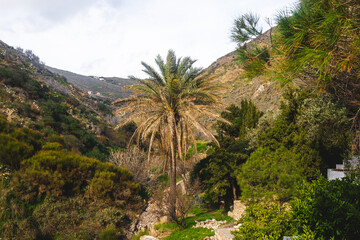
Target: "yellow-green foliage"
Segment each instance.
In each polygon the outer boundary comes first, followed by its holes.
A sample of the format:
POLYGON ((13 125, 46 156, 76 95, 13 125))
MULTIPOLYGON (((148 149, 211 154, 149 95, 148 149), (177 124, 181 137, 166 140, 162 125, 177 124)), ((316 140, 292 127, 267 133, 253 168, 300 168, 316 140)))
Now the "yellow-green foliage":
POLYGON ((32 217, 34 222, 38 223, 40 232, 44 235, 51 236, 57 235, 57 239, 74 239, 76 235, 80 239, 96 239, 97 236, 108 236, 110 233, 105 234, 107 230, 111 229, 115 236, 119 236, 122 228, 127 226, 127 218, 123 209, 113 206, 105 201, 90 199, 80 196, 63 199, 46 198, 43 203, 35 208, 32 217))
POLYGON ((42 150, 54 150, 58 151, 62 149, 63 149, 63 145, 57 142, 49 142, 45 144, 42 148, 42 150))
POLYGON ((86 193, 94 197, 102 197, 114 200, 123 197, 122 191, 128 190, 135 195, 139 190, 139 185, 132 183, 132 175, 128 170, 114 166, 113 164, 101 162, 95 159, 68 152, 50 150, 46 151, 41 151, 29 159, 23 161, 21 169, 17 175, 17 181, 26 187, 23 193, 40 197, 49 194, 56 196, 70 196, 81 193, 86 193))
POLYGON ((238 231, 234 233, 236 239, 246 239, 250 240, 263 239, 265 240, 280 239, 285 235, 290 235, 291 237, 294 232, 291 230, 290 223, 291 218, 289 212, 283 207, 282 207, 277 203, 265 203, 259 204, 258 202, 257 204, 253 204, 247 207, 245 214, 240 220, 242 224, 238 231))
POLYGON ((19 169, 22 160, 32 156, 33 154, 41 148, 41 133, 31 130, 27 128, 17 128, 6 121, 4 117, 0 116, 0 163, 10 168, 15 170, 19 169))
MULTIPOLYGON (((125 229, 129 229, 129 213, 135 209, 140 209, 142 203, 140 193, 140 185, 133 182, 131 173, 127 170, 98 160, 62 150, 42 150, 30 158, 22 161, 20 170, 13 173, 11 179, 4 186, 0 186, 0 238, 10 239, 107 239, 113 235, 115 240, 121 238, 125 229)), ((55 148, 61 146, 58 144, 49 144, 43 148, 55 148)))
POLYGON ((0 149, 1 163, 9 167, 14 169, 18 169, 20 165, 20 162, 25 158, 31 156, 32 150, 33 152, 33 147, 30 145, 26 143, 19 141, 15 138, 12 137, 8 134, 6 134, 0 133, 0 149))

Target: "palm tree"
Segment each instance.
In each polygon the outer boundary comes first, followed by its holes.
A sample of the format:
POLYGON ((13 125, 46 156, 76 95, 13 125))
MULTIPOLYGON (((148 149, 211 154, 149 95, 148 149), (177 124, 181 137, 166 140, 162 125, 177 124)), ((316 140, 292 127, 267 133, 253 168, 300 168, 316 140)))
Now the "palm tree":
POLYGON ((213 82, 208 81, 200 76, 202 69, 191 67, 196 62, 189 57, 177 59, 173 50, 169 50, 165 63, 161 56, 157 56, 155 61, 161 73, 142 61, 142 65, 146 68, 143 71, 148 75, 148 79, 140 79, 130 76, 131 79, 135 80, 139 83, 130 87, 135 93, 129 98, 116 101, 113 104, 125 104, 127 105, 119 110, 125 114, 123 125, 134 120, 140 122, 130 141, 130 143, 135 139, 145 141, 149 136, 149 156, 155 138, 160 140, 160 148, 167 157, 170 181, 169 208, 171 218, 176 221, 176 163, 178 159, 182 158, 188 147, 189 142, 193 142, 196 151, 195 139, 193 129, 199 130, 208 136, 218 145, 218 142, 205 125, 199 122, 195 116, 204 115, 220 119, 219 115, 214 111, 219 104, 216 88, 213 82))

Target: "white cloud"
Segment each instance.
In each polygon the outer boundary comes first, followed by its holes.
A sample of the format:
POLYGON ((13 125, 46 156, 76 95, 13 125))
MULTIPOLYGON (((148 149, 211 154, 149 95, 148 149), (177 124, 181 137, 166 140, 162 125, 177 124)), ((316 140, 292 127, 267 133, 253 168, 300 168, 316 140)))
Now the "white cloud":
POLYGON ((206 67, 218 58, 235 49, 235 44, 231 42, 229 37, 233 19, 242 13, 250 11, 256 12, 263 17, 271 17, 279 10, 285 6, 289 6, 295 0, 279 0, 275 1, 255 0, 134 0, 6 0, 0 0, 0 39, 11 45, 31 49, 48 65, 83 74, 126 77, 128 75, 142 76, 140 62, 144 61, 152 65, 157 54, 165 55, 170 48, 176 51, 177 56, 190 56, 194 59, 198 59, 197 66, 206 67))

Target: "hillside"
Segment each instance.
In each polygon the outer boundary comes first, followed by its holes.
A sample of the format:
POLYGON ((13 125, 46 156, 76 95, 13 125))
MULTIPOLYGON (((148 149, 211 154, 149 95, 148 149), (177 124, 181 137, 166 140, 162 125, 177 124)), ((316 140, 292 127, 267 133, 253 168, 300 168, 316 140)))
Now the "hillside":
POLYGON ((112 128, 106 120, 112 118, 111 108, 99 99, 97 100, 89 96, 70 83, 62 76, 53 73, 46 69, 37 56, 30 52, 25 52, 15 49, 0 41, 0 83, 2 87, 0 89, 0 115, 5 116, 7 120, 20 126, 42 131, 46 137, 56 134, 61 135, 65 140, 65 144, 75 151, 86 153, 90 156, 95 156, 90 153, 98 152, 97 157, 104 159, 108 153, 106 146, 111 144, 124 146, 127 140, 121 138, 112 128))
POLYGON ((0 239, 101 239, 110 235, 114 239, 127 239, 126 235, 130 234, 130 226, 143 204, 145 196, 141 185, 135 182, 131 172, 107 162, 111 150, 126 146, 132 128, 115 130, 107 121, 112 118, 111 109, 99 99, 92 98, 75 87, 62 76, 50 72, 32 52, 15 49, 0 41, 0 239))
MULTIPOLYGON (((239 105, 242 99, 252 100, 261 111, 271 111, 276 112, 279 106, 282 93, 282 90, 277 81, 271 81, 268 77, 261 75, 250 80, 245 77, 244 74, 243 67, 236 61, 236 50, 218 59, 207 68, 204 71, 204 76, 210 79, 214 79, 223 87, 222 96, 224 103, 227 106, 231 104, 239 105)), ((268 31, 247 45, 260 42, 264 44, 269 44, 269 31, 268 31)))
POLYGON ((127 97, 131 95, 131 92, 123 89, 126 86, 133 84, 133 82, 129 79, 113 77, 104 77, 86 76, 74 73, 67 71, 54 68, 47 66, 46 65, 46 69, 53 73, 58 74, 66 78, 68 82, 69 82, 90 96, 106 100, 107 99, 111 101, 121 98, 127 97))

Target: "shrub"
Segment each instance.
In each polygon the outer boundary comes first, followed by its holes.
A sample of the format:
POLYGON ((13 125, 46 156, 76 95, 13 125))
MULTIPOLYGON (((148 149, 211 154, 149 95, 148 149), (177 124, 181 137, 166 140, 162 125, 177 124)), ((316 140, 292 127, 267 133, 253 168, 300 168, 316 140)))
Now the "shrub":
POLYGON ((237 175, 243 198, 256 201, 265 197, 273 198, 274 194, 280 202, 288 201, 293 196, 297 183, 304 179, 302 166, 300 164, 301 154, 288 150, 283 147, 281 147, 275 151, 272 151, 267 148, 259 148, 254 152, 243 166, 242 165, 241 172, 237 175))
POLYGON ((265 239, 281 239, 285 235, 291 235, 294 233, 291 229, 291 225, 290 223, 291 217, 288 211, 285 210, 286 207, 282 207, 277 203, 272 203, 266 202, 264 203, 259 203, 253 204, 247 207, 245 211, 245 215, 238 221, 243 224, 240 226, 239 231, 234 232, 235 239, 246 239, 250 240, 265 239))
POLYGON ((17 181, 27 187, 22 189, 23 194, 40 197, 50 194, 56 196, 72 196, 76 194, 84 193, 88 186, 92 197, 104 198, 113 200, 120 199, 131 201, 135 199, 140 189, 139 185, 132 182, 132 176, 129 171, 115 166, 109 163, 103 163, 98 160, 72 153, 52 150, 53 151, 41 151, 31 158, 24 161, 22 165, 22 170, 17 173, 17 181))
POLYGON ((30 145, 26 143, 19 141, 16 139, 7 134, 4 134, 0 133, 0 163, 3 164, 9 168, 18 170, 20 167, 20 162, 24 159, 28 157, 30 157, 33 152, 33 147, 30 145))
POLYGON ((45 144, 42 148, 42 150, 52 150, 59 151, 63 149, 63 145, 57 142, 49 142, 45 144))
POLYGON ((48 236, 52 239, 57 235, 60 237, 55 239, 73 239, 76 235, 77 239, 95 239, 97 235, 100 237, 103 231, 104 236, 108 236, 113 231, 117 240, 121 233, 128 225, 128 219, 124 212, 124 209, 117 207, 106 202, 87 198, 79 195, 74 197, 57 199, 52 197, 46 197, 43 203, 37 206, 34 210, 33 215, 34 221, 39 224, 42 234, 48 236), (111 229, 107 234, 105 232, 111 229))
POLYGON ((40 150, 42 145, 42 134, 36 131, 25 128, 17 128, 8 122, 4 117, 0 116, 0 163, 12 169, 18 170, 20 168, 20 164, 22 160, 32 156, 35 152, 40 150))
POLYGON ((360 224, 360 207, 359 203, 360 195, 360 186, 351 182, 350 180, 346 178, 339 180, 328 181, 323 177, 319 176, 319 178, 310 183, 304 182, 299 188, 294 200, 291 202, 292 210, 292 215, 294 223, 299 233, 304 233, 307 226, 314 234, 315 232, 317 238, 323 237, 325 239, 360 239, 360 230, 358 227, 360 224))

